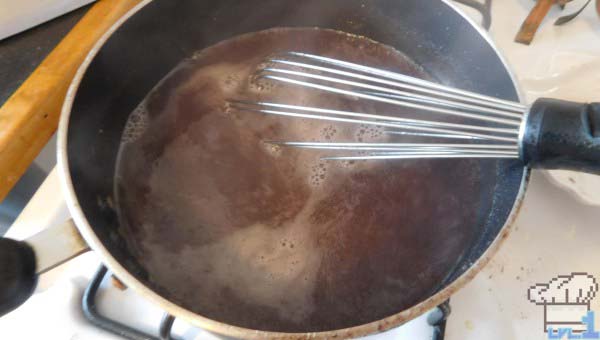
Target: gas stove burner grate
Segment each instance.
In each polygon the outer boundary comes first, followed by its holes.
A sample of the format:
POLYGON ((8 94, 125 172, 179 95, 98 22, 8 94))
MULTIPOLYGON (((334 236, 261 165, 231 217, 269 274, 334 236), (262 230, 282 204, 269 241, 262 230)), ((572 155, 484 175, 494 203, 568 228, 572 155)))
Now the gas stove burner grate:
MULTIPOLYGON (((82 301, 82 307, 85 318, 94 325, 111 333, 122 337, 128 340, 180 340, 172 336, 172 328, 176 318, 165 312, 160 324, 158 336, 149 334, 138 330, 124 324, 108 318, 100 314, 96 305, 96 296, 105 277, 109 274, 107 268, 103 265, 101 265, 85 290, 82 301)), ((430 315, 427 321, 434 329, 434 333, 431 340, 443 340, 445 336, 446 321, 451 311, 448 300, 438 307, 436 311, 430 315)))
POLYGON ((109 332, 129 340, 178 340, 170 335, 175 318, 167 313, 164 315, 159 328, 159 336, 153 335, 137 330, 119 322, 110 319, 100 314, 96 306, 95 300, 102 281, 108 273, 107 267, 101 265, 89 284, 84 293, 82 301, 82 308, 86 319, 96 326, 109 332))

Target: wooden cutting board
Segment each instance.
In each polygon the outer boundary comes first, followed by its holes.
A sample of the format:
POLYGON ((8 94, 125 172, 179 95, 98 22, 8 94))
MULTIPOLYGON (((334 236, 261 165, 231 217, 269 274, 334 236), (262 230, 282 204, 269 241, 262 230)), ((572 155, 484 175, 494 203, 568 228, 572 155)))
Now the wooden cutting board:
POLYGON ((60 113, 67 90, 77 70, 94 44, 116 21, 142 0, 101 0, 96 3, 19 88, 0 109, 0 202, 4 199, 57 129, 60 113))

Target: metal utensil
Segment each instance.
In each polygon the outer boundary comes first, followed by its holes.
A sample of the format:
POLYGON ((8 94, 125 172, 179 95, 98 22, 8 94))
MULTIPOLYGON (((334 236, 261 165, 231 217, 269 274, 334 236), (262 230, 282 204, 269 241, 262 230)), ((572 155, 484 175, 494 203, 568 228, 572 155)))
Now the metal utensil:
MULTIPOLYGON (((530 107, 518 103, 459 89, 399 73, 308 53, 290 52, 267 59, 266 66, 258 71, 257 77, 286 84, 363 100, 389 104, 390 112, 362 112, 338 110, 334 108, 313 107, 266 101, 255 102, 230 100, 229 105, 236 110, 257 112, 272 115, 383 127, 387 136, 402 136, 402 142, 367 143, 339 142, 268 141, 273 144, 307 149, 344 151, 352 154, 322 157, 327 160, 373 160, 439 158, 518 158, 528 161, 539 158, 542 151, 560 152, 560 148, 571 146, 561 157, 583 153, 591 157, 589 166, 598 167, 600 144, 595 138, 598 134, 600 111, 598 105, 580 105, 560 101, 540 100, 530 107), (399 107, 411 109, 411 117, 394 114, 394 109, 399 107), (434 139, 434 142, 404 142, 405 137, 434 139), (552 139, 541 144, 538 137, 548 133, 552 139), (578 119, 582 124, 575 126, 569 125, 568 119, 578 119), (435 120, 418 118, 421 114, 435 115, 435 120), (463 123, 448 122, 447 117, 458 117, 463 123), (541 126, 539 121, 544 121, 547 125, 541 126)), ((567 161, 562 166, 570 166, 567 161)))

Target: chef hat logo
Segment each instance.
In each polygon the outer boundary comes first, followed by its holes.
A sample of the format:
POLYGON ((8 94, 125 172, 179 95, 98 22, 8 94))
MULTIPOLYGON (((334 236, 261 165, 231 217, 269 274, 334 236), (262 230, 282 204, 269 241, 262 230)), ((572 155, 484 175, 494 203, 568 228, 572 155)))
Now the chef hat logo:
POLYGON ((573 273, 570 275, 562 275, 552 279, 551 281, 545 284, 537 284, 529 288, 528 293, 528 297, 529 301, 538 305, 570 304, 575 305, 589 305, 596 295, 599 289, 599 284, 595 277, 586 273, 573 273))

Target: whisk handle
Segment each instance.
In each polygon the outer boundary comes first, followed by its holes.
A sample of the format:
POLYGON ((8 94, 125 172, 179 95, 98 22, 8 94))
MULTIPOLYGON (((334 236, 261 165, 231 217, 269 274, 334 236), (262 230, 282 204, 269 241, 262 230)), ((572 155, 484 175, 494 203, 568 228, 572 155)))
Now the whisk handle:
POLYGON ((600 175, 600 103, 586 104, 545 98, 537 100, 531 107, 526 124, 522 143, 523 147, 523 160, 530 166, 535 168, 575 170, 600 175))

